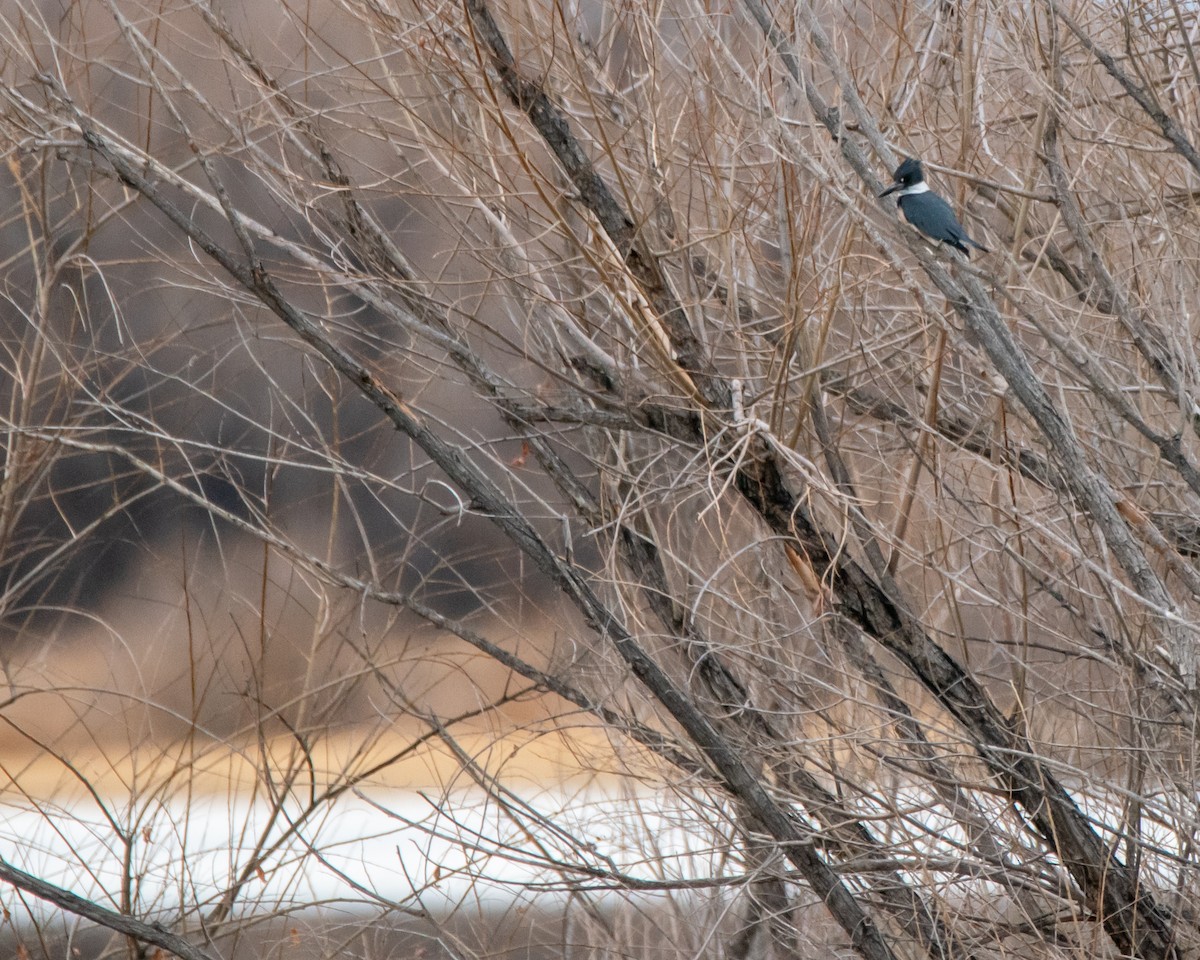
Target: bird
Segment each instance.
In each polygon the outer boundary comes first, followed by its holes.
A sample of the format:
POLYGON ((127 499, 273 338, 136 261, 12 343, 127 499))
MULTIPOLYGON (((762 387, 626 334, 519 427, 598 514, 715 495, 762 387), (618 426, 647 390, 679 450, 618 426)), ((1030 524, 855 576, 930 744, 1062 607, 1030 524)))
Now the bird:
POLYGON ((899 193, 898 202, 906 220, 931 240, 951 246, 969 258, 968 245, 986 253, 988 249, 969 237, 950 206, 942 197, 931 191, 925 179, 921 161, 912 157, 906 157, 895 171, 892 185, 878 195, 881 199, 893 193, 899 193))

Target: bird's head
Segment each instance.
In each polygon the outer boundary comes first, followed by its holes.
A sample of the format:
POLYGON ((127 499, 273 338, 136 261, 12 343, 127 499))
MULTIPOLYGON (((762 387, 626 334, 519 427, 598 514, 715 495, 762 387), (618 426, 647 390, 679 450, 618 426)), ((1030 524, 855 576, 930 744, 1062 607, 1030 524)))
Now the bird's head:
POLYGON ((902 190, 924 181, 924 176, 921 163, 918 159, 911 157, 906 157, 893 173, 893 184, 881 193, 878 197, 883 198, 898 190, 902 190))

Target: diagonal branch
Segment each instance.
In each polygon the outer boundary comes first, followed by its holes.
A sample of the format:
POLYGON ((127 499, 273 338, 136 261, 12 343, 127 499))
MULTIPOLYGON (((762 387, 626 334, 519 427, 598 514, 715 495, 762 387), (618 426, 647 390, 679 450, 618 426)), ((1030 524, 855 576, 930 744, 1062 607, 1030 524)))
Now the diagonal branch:
POLYGON ((46 76, 45 81, 74 115, 85 143, 111 165, 123 183, 143 195, 200 248, 264 304, 382 412, 395 427, 415 442, 459 488, 466 492, 474 507, 493 521, 578 608, 596 633, 608 639, 636 676, 688 734, 735 797, 744 805, 751 820, 780 843, 784 852, 867 960, 896 960, 881 930, 786 808, 773 799, 739 753, 649 655, 616 614, 595 593, 582 572, 556 554, 498 486, 472 463, 463 451, 436 433, 412 407, 385 387, 373 373, 327 337, 319 325, 287 300, 254 250, 233 206, 224 205, 247 258, 243 260, 228 251, 176 205, 80 114, 56 81, 46 76))
POLYGON ((1196 172, 1200 174, 1200 154, 1180 126, 1159 104, 1147 89, 1136 83, 1120 65, 1115 58, 1096 43, 1076 20, 1063 10, 1058 0, 1045 0, 1051 12, 1061 20, 1087 50, 1096 58, 1109 74, 1142 109, 1158 128, 1160 134, 1192 167, 1196 172))
MULTIPOLYGON (((870 635, 905 662, 971 735, 981 756, 1025 810, 1049 848, 1055 850, 1080 885, 1119 947, 1151 959, 1176 955, 1170 917, 1148 894, 1137 871, 1116 859, 1063 786, 1037 758, 1026 739, 1007 722, 979 684, 925 632, 907 610, 896 584, 885 573, 877 580, 840 549, 791 490, 769 444, 757 437, 736 471, 736 487, 774 532, 794 540, 817 574, 832 584, 845 612, 870 635)), ((1103 476, 1093 470, 1070 426, 1051 401, 978 278, 963 271, 959 283, 927 253, 917 251, 924 269, 966 324, 1050 442, 1072 496, 1099 527, 1119 563, 1160 622, 1187 677, 1190 648, 1171 599, 1116 508, 1120 498, 1103 476)), ((539 85, 520 76, 497 25, 483 0, 466 0, 477 33, 490 46, 489 55, 514 106, 524 111, 574 179, 595 173, 568 126, 539 85)), ((592 211, 606 231, 615 221, 609 192, 580 191, 582 201, 599 195, 604 204, 592 211)), ((625 260, 653 285, 647 296, 662 289, 658 268, 649 271, 641 255, 625 260)), ((729 397, 729 389, 705 365, 705 397, 729 397)), ((828 43, 816 43, 826 60, 836 60, 828 43)), ((631 252, 637 246, 626 230, 618 235, 631 252)), ((801 5, 812 31, 820 29, 813 15, 801 5)), ((664 325, 673 338, 678 328, 664 316, 664 325)), ((871 183, 873 178, 865 166, 857 172, 871 183)))
POLYGON ((156 924, 147 923, 134 917, 112 911, 74 893, 21 870, 0 858, 0 880, 54 905, 74 915, 82 917, 137 941, 158 947, 184 960, 213 960, 213 956, 201 950, 188 941, 156 924))

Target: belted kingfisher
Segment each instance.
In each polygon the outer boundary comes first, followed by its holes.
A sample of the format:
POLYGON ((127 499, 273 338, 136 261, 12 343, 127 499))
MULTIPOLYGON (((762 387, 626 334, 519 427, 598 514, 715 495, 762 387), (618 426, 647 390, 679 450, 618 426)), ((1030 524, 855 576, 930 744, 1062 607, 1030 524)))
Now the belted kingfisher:
POLYGON ((881 199, 895 192, 899 193, 898 202, 906 220, 927 237, 935 241, 950 245, 969 257, 968 245, 986 253, 987 249, 970 238, 958 220, 949 204, 940 196, 932 192, 925 181, 921 162, 915 158, 909 157, 904 159, 893 175, 894 183, 879 195, 881 199))

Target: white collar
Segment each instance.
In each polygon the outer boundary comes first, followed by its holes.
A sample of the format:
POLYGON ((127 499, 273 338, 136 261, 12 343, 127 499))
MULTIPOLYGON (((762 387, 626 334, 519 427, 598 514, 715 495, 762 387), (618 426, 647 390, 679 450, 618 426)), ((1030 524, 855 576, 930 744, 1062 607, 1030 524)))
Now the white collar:
POLYGON ((917 183, 903 188, 898 192, 899 196, 906 196, 919 194, 929 192, 930 188, 924 180, 917 183))

